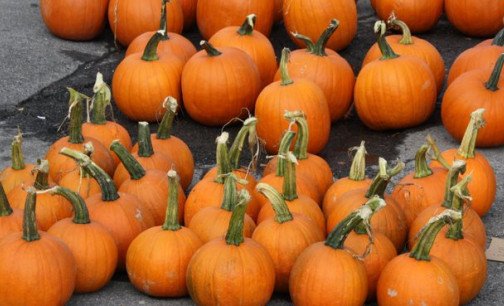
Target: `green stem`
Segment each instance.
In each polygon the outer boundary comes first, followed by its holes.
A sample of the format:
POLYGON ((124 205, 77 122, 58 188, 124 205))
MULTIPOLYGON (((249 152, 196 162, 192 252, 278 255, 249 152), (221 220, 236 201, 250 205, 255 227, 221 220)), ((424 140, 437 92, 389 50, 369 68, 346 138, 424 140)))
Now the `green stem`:
POLYGON ((163 36, 162 40, 168 40, 169 38, 168 34, 167 21, 168 17, 167 14, 166 5, 170 0, 161 0, 162 4, 161 9, 160 25, 159 30, 162 31, 163 31, 163 36))
POLYGON ((365 179, 366 178, 365 171, 366 165, 365 156, 367 152, 365 148, 365 143, 366 142, 362 141, 359 147, 355 147, 351 149, 356 149, 356 153, 353 159, 349 173, 348 178, 355 181, 361 181, 365 179))
POLYGON ((157 132, 157 139, 168 139, 171 137, 171 133, 173 126, 173 122, 177 111, 178 105, 177 101, 174 97, 168 96, 163 103, 163 106, 166 110, 161 122, 158 127, 157 132))
POLYGON ((428 151, 430 147, 426 144, 423 144, 417 152, 415 158, 415 165, 414 178, 418 179, 421 178, 427 177, 433 174, 432 170, 429 168, 426 157, 428 151))
POLYGON ((384 200, 377 196, 373 196, 364 204, 350 214, 337 225, 335 227, 329 234, 324 244, 335 249, 342 249, 345 241, 350 232, 362 223, 369 224, 372 215, 378 211, 382 208, 386 206, 386 204, 384 200))
POLYGON ((222 203, 221 205, 221 209, 228 211, 233 211, 234 207, 236 204, 238 200, 238 193, 236 184, 237 180, 237 177, 232 173, 228 173, 230 174, 227 174, 224 180, 224 193, 222 203))
POLYGON ((167 175, 169 182, 169 190, 168 205, 166 213, 165 221, 162 227, 163 230, 178 231, 181 227, 181 226, 178 220, 178 199, 179 179, 176 170, 169 170, 167 175))
POLYGON ((74 210, 73 222, 77 224, 89 224, 90 222, 88 210, 85 202, 83 198, 77 193, 69 189, 59 186, 50 189, 50 193, 53 195, 59 195, 67 199, 71 204, 74 210))
POLYGON ((217 146, 216 153, 217 175, 215 181, 220 184, 224 184, 224 176, 232 172, 232 168, 231 166, 227 144, 230 135, 226 132, 222 132, 222 134, 216 138, 217 146))
POLYGON ((282 159, 281 156, 286 156, 290 149, 290 147, 295 135, 295 132, 294 132, 289 129, 283 135, 279 145, 279 149, 278 153, 277 162, 276 176, 281 176, 283 177, 285 175, 286 161, 283 157, 282 159))
POLYGON ((388 22, 392 27, 396 28, 400 28, 400 29, 402 33, 402 37, 399 43, 403 45, 409 45, 414 44, 410 29, 409 28, 406 23, 402 21, 395 18, 391 18, 388 22))
POLYGON ((23 153, 22 148, 22 135, 20 131, 18 131, 18 133, 14 138, 12 143, 11 144, 11 161, 12 163, 11 168, 14 170, 21 170, 25 169, 25 165, 23 153))
POLYGON ((80 167, 84 168, 99 184, 102 192, 102 201, 114 201, 119 199, 119 195, 113 181, 108 174, 91 160, 90 157, 80 152, 65 147, 60 150, 60 154, 67 156, 76 160, 80 167))
POLYGON ((256 21, 256 15, 254 14, 248 14, 244 22, 238 30, 237 33, 242 36, 247 35, 252 35, 254 30, 254 28, 256 21))
POLYGON ((157 53, 157 49, 160 41, 164 38, 165 34, 165 30, 159 30, 151 37, 147 44, 145 48, 141 59, 145 61, 155 61, 159 60, 158 54, 157 53))
MULTIPOLYGON (((463 178, 460 182, 451 188, 452 193, 453 191, 452 209, 461 213, 463 213, 463 205, 465 201, 469 201, 473 199, 469 196, 469 192, 467 188, 468 183, 473 179, 471 173, 463 178)), ((454 240, 459 240, 464 238, 463 233, 463 220, 461 219, 449 225, 449 228, 446 234, 446 238, 454 240)))
POLYGON ((430 157, 440 163, 444 168, 449 170, 451 167, 450 165, 442 155, 433 137, 429 134, 426 138, 427 142, 429 145, 432 151, 434 156, 430 157))
POLYGON ((486 109, 480 108, 471 113, 471 117, 468 125, 458 150, 458 154, 466 159, 475 157, 475 150, 478 131, 481 128, 486 124, 482 116, 486 109))
POLYGON ((145 169, 142 166, 134 157, 118 140, 114 140, 110 146, 110 150, 114 152, 120 160, 129 174, 132 180, 138 180, 144 177, 146 173, 145 169))
POLYGON ((377 43, 379 47, 382 54, 382 56, 379 60, 384 60, 393 59, 399 57, 392 49, 388 43, 385 38, 386 30, 386 25, 384 21, 377 21, 374 26, 374 31, 377 35, 377 43))
POLYGON ((80 144, 84 142, 84 138, 82 134, 82 127, 83 101, 86 97, 82 94, 75 90, 71 88, 67 88, 69 92, 70 96, 69 103, 69 114, 70 120, 68 133, 69 135, 69 142, 73 144, 80 144))
POLYGON ((290 53, 290 49, 288 48, 283 48, 281 56, 280 65, 279 63, 280 68, 281 80, 281 86, 286 86, 291 84, 295 82, 290 78, 287 66, 288 60, 289 62, 290 53))
POLYGON ((257 183, 256 190, 264 195, 268 199, 271 204, 273 209, 275 212, 275 222, 282 223, 287 222, 293 220, 293 217, 284 199, 280 193, 268 184, 262 183, 257 183))
POLYGON ((296 124, 298 129, 297 132, 297 139, 295 144, 294 153, 299 160, 303 160, 308 158, 308 151, 307 151, 309 139, 309 133, 308 124, 306 120, 305 115, 302 111, 295 111, 291 112, 286 112, 284 117, 289 120, 293 120, 296 124))
POLYGON ((489 79, 485 85, 485 87, 489 90, 494 92, 498 90, 498 85, 502 71, 504 66, 504 53, 502 53, 499 57, 497 61, 491 74, 489 79))
POLYGON ((286 159, 286 168, 285 175, 283 181, 283 197, 288 201, 292 201, 298 198, 297 190, 296 177, 296 166, 298 163, 295 155, 289 152, 284 156, 282 157, 286 159))
POLYGON ((208 42, 208 41, 203 40, 200 42, 200 46, 206 51, 207 55, 211 57, 216 56, 218 56, 222 54, 222 52, 221 52, 208 42))
POLYGON ((365 196, 368 198, 370 198, 375 195, 379 195, 382 199, 388 184, 392 178, 394 176, 400 173, 404 169, 405 165, 404 163, 399 161, 395 167, 391 169, 387 169, 387 161, 380 157, 379 160, 379 173, 375 177, 370 186, 365 196))
POLYGON ((445 193, 444 200, 442 206, 446 208, 452 208, 453 193, 451 190, 452 187, 457 184, 459 175, 465 173, 466 169, 466 162, 463 160, 455 160, 449 170, 446 178, 445 187, 445 193))
POLYGON ((306 46, 306 48, 309 53, 313 53, 315 49, 315 45, 311 39, 307 36, 297 33, 291 32, 292 35, 296 38, 304 42, 306 46))
POLYGON ((225 237, 225 240, 228 245, 233 245, 238 246, 244 242, 244 236, 243 232, 244 228, 244 218, 247 206, 251 198, 249 193, 243 188, 240 192, 238 199, 238 203, 235 207, 232 214, 229 224, 228 230, 225 237))
POLYGON ((332 19, 329 25, 324 31, 315 44, 313 50, 309 51, 311 53, 318 56, 327 56, 325 49, 327 43, 330 38, 339 26, 340 22, 336 19, 332 19))
POLYGON ((37 172, 36 176, 35 181, 33 186, 39 191, 46 190, 49 188, 49 162, 46 160, 37 160, 37 165, 34 169, 33 171, 37 172))
POLYGON ((103 75, 98 72, 96 78, 95 84, 93 89, 94 93, 93 101, 91 111, 91 123, 100 125, 104 125, 107 123, 106 116, 106 108, 112 104, 110 104, 111 98, 111 91, 109 87, 103 80, 103 75))
POLYGON ((144 121, 138 123, 138 156, 141 157, 148 157, 153 156, 154 152, 151 140, 150 133, 149 123, 144 121))
POLYGON ((245 143, 245 139, 248 139, 249 143, 248 144, 252 151, 256 144, 257 136, 256 129, 257 119, 254 117, 250 117, 244 121, 242 127, 239 131, 232 144, 229 150, 229 156, 232 169, 239 169, 240 167, 239 162, 243 148, 245 143))
POLYGON ((10 205, 7 197, 5 193, 5 191, 3 187, 3 185, 0 181, 0 217, 3 217, 11 215, 13 212, 13 211, 10 205))
POLYGON ((23 234, 22 239, 28 242, 35 241, 40 239, 40 235, 38 232, 37 228, 35 212, 36 206, 36 190, 32 187, 28 187, 27 191, 26 189, 27 194, 25 202, 24 214, 23 221, 23 234))
POLYGON ((504 46, 504 28, 497 33, 492 42, 492 45, 500 46, 504 46))

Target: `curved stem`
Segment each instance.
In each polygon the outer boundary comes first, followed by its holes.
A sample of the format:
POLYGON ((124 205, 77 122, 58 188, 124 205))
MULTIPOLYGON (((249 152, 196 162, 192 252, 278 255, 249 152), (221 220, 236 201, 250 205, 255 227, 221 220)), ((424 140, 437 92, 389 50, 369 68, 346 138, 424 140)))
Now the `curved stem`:
POLYGON ((395 16, 392 16, 392 18, 389 18, 388 22, 392 27, 400 29, 402 33, 402 37, 399 43, 405 45, 409 45, 414 44, 410 29, 409 28, 406 23, 402 21, 395 18, 395 16))
POLYGON ((216 182, 222 184, 224 183, 224 176, 232 172, 232 169, 229 158, 229 154, 227 144, 230 135, 226 132, 222 132, 221 136, 218 136, 216 140, 217 146, 216 153, 217 175, 215 179, 216 182))
POLYGON ((236 204, 238 200, 238 193, 236 184, 237 180, 237 178, 233 173, 229 173, 224 180, 224 193, 222 203, 220 207, 224 210, 229 211, 233 211, 234 207, 236 204))
POLYGON ((290 152, 288 152, 286 156, 283 157, 286 159, 286 168, 285 175, 283 181, 283 195, 284 199, 288 201, 292 201, 298 198, 297 190, 296 177, 296 166, 298 163, 295 155, 290 152))
POLYGON ((288 60, 289 62, 290 53, 290 49, 288 48, 283 48, 281 56, 280 65, 279 63, 280 68, 281 80, 281 86, 286 86, 291 84, 295 82, 290 78, 287 66, 288 60))
POLYGON ((26 191, 27 195, 26 197, 25 204, 23 222, 23 232, 22 239, 28 242, 35 241, 40 239, 40 235, 38 232, 37 228, 35 212, 36 206, 36 191, 34 187, 29 187, 26 191))
POLYGON ((429 167, 426 158, 427 153, 429 149, 429 145, 425 144, 420 147, 420 148, 417 152, 415 158, 415 167, 414 178, 418 179, 430 176, 433 172, 432 171, 429 167))
POLYGON ((297 139, 295 144, 294 153, 296 157, 300 160, 307 159, 308 157, 308 153, 307 149, 309 140, 309 133, 308 124, 306 120, 305 115, 302 111, 295 111, 291 112, 287 111, 284 115, 285 119, 292 120, 296 123, 298 129, 297 130, 297 139))
POLYGON ((450 168, 446 178, 445 189, 445 193, 444 200, 442 206, 446 208, 452 208, 453 193, 451 190, 452 187, 457 184, 459 175, 465 173, 466 169, 466 162, 463 160, 455 160, 450 168))
POLYGON ((71 204, 74 210, 73 222, 77 224, 86 224, 90 223, 89 215, 87 207, 83 198, 77 193, 69 189, 59 186, 57 186, 50 189, 50 194, 55 195, 59 195, 67 199, 71 204))
POLYGON ((132 180, 138 180, 144 177, 146 173, 145 169, 142 166, 134 157, 118 140, 114 140, 110 146, 110 150, 112 150, 117 156, 128 172, 132 180))
POLYGON ((348 178, 355 181, 361 181, 365 179, 366 177, 365 172, 366 164, 365 160, 365 156, 367 152, 365 148, 365 142, 361 140, 361 143, 359 147, 355 147, 350 150, 352 150, 356 149, 356 153, 353 159, 349 173, 348 178))
POLYGON ((3 185, 0 181, 0 217, 3 217, 11 215, 13 212, 13 211, 10 205, 7 197, 5 193, 5 191, 3 187, 3 185))
POLYGON ((237 33, 242 36, 247 35, 252 35, 253 33, 256 20, 256 15, 254 14, 248 14, 244 22, 238 30, 237 33))
POLYGON ((504 28, 502 28, 496 35, 493 40, 492 43, 492 45, 500 46, 504 46, 504 28))
POLYGON ((273 209, 275 212, 275 222, 282 223, 287 222, 293 220, 293 217, 284 199, 280 193, 268 184, 262 183, 257 183, 256 190, 264 195, 268 199, 271 204, 273 209))
POLYGON ((225 240, 228 245, 233 245, 238 246, 244 242, 244 237, 243 233, 244 225, 244 218, 247 206, 251 198, 249 193, 245 189, 241 190, 239 195, 238 202, 233 211, 229 224, 228 230, 225 237, 225 240))
POLYGON ((157 49, 160 41, 164 38, 165 34, 165 30, 158 30, 150 39, 147 44, 145 48, 142 56, 141 59, 145 61, 155 61, 159 60, 158 54, 157 53, 157 49))
POLYGON ((281 156, 286 156, 289 151, 290 147, 296 133, 290 130, 287 130, 282 137, 279 146, 277 166, 276 172, 276 176, 285 176, 286 161, 283 157, 282 159, 281 156))
POLYGON ((450 165, 442 155, 436 142, 433 137, 429 134, 426 138, 427 142, 429 145, 433 152, 434 156, 430 157, 440 163, 444 168, 449 170, 451 167, 450 165))
POLYGON ((304 42, 306 46, 306 48, 309 53, 313 53, 315 48, 315 45, 311 39, 307 36, 297 33, 291 32, 292 35, 296 38, 304 42))
POLYGON ((206 51, 207 55, 211 57, 216 56, 218 56, 222 54, 222 52, 221 52, 208 42, 208 41, 203 40, 200 42, 200 46, 206 51))
POLYGON ((49 162, 46 160, 37 160, 37 165, 34 169, 33 171, 37 172, 36 176, 35 181, 33 186, 38 190, 40 191, 45 190, 49 188, 49 162))
POLYGON ((254 117, 250 117, 244 121, 242 127, 239 131, 232 144, 229 150, 229 156, 232 169, 239 169, 240 167, 239 162, 246 138, 249 142, 248 144, 252 151, 256 144, 257 136, 256 129, 257 119, 254 117))
POLYGON ((67 156, 76 160, 80 167, 84 168, 99 184, 102 192, 102 201, 114 201, 118 199, 119 195, 113 181, 108 174, 91 160, 90 157, 80 152, 65 147, 60 150, 60 154, 67 156))
POLYGON ((111 91, 109 87, 103 80, 103 75, 98 72, 97 74, 95 83, 93 89, 94 93, 92 106, 91 111, 91 117, 90 119, 93 124, 103 125, 107 123, 106 116, 106 108, 112 104, 110 104, 111 98, 111 91))
POLYGON ((82 134, 82 119, 83 109, 82 102, 86 97, 82 94, 75 90, 71 88, 67 88, 69 92, 70 96, 69 103, 69 116, 70 120, 68 133, 69 135, 69 142, 73 144, 80 144, 84 142, 84 138, 82 134))
POLYGON ((332 19, 329 24, 329 25, 324 31, 319 38, 315 44, 313 50, 309 53, 311 53, 318 56, 327 56, 325 49, 327 43, 330 38, 339 26, 340 22, 336 19, 332 19))
POLYGON ((171 137, 171 133, 173 126, 173 122, 177 112, 178 105, 177 101, 174 97, 168 96, 163 103, 163 106, 166 110, 161 122, 158 127, 157 132, 157 136, 156 134, 157 139, 168 139, 171 137))
POLYGON ((502 53, 499 57, 496 63, 488 81, 486 82, 485 87, 489 90, 493 91, 497 91, 499 89, 498 85, 500 78, 504 65, 504 53, 502 53))
POLYGON ((387 169, 387 161, 380 157, 379 160, 379 173, 375 177, 368 190, 365 196, 368 198, 370 198, 375 195, 381 196, 379 197, 384 198, 384 193, 386 189, 388 184, 392 178, 394 176, 400 173, 404 169, 405 165, 403 162, 399 161, 395 167, 391 169, 387 169))
POLYGON ((154 153, 151 140, 150 133, 149 123, 143 121, 138 123, 138 156, 141 157, 149 157, 153 155, 154 153))
POLYGON ((14 136, 13 140, 11 144, 11 163, 12 161, 11 168, 14 170, 21 170, 25 169, 25 165, 23 153, 22 148, 22 136, 21 131, 18 131, 18 135, 14 136))
POLYGON ((382 56, 379 60, 384 60, 393 59, 399 57, 392 49, 388 43, 385 38, 386 30, 386 25, 384 21, 377 21, 374 26, 374 31, 377 35, 377 43, 379 47, 382 54, 382 56))
POLYGON ((364 222, 364 224, 369 224, 371 219, 372 215, 378 211, 382 208, 386 206, 386 204, 384 200, 377 196, 372 196, 366 203, 350 214, 337 225, 335 227, 329 234, 324 244, 335 249, 343 249, 344 242, 351 231, 357 227, 364 222))
POLYGON ((181 227, 181 226, 178 220, 178 205, 179 179, 176 170, 169 170, 167 175, 169 183, 169 193, 167 209, 166 214, 165 221, 162 227, 163 230, 178 231, 181 227))
POLYGON ((486 124, 482 116, 485 111, 486 110, 482 108, 480 108, 471 113, 471 118, 468 125, 458 150, 458 154, 463 157, 467 159, 468 158, 474 158, 475 154, 475 150, 478 131, 481 128, 486 124))

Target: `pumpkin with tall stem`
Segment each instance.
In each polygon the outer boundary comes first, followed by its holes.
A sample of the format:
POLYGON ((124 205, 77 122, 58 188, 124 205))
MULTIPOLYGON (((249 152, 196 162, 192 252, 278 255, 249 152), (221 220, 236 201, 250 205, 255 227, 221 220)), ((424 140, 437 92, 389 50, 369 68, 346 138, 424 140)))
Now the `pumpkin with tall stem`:
POLYGON ((14 136, 13 140, 11 144, 11 166, 6 168, 1 171, 0 176, 0 182, 3 186, 5 193, 7 193, 19 185, 31 185, 35 180, 35 176, 33 172, 32 172, 35 167, 35 164, 26 164, 24 158, 22 148, 22 135, 20 130, 18 130, 18 134, 14 136))
POLYGON ((22 210, 11 207, 3 187, 3 185, 0 181, 0 239, 11 233, 21 231, 22 229, 23 218, 23 214, 22 210))

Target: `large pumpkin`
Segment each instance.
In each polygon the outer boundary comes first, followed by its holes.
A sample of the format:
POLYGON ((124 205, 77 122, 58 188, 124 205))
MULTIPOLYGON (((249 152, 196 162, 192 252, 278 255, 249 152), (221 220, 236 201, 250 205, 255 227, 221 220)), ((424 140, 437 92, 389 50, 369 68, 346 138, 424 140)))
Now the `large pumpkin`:
POLYGON ((445 0, 444 3, 446 16, 451 24, 460 31, 468 36, 485 37, 495 34, 503 26, 504 10, 504 5, 501 0, 445 0))

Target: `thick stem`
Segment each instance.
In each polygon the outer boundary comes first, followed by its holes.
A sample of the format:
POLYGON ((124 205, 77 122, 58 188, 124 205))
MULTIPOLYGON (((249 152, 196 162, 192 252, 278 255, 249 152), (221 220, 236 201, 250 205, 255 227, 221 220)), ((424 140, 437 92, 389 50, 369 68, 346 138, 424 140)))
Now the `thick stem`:
POLYGON ((295 132, 294 132, 289 129, 284 134, 280 142, 279 147, 277 165, 276 172, 276 176, 281 176, 283 177, 285 175, 286 161, 283 157, 282 159, 281 156, 286 156, 290 149, 290 147, 295 135, 295 132))
POLYGON ((86 97, 72 88, 67 88, 69 92, 70 96, 69 103, 69 116, 70 120, 68 133, 69 135, 69 142, 73 144, 80 144, 84 142, 84 138, 82 134, 82 127, 83 101, 86 97))
POLYGON ((417 152, 415 158, 415 167, 414 178, 418 179, 430 176, 433 172, 432 171, 429 167, 426 159, 427 153, 430 147, 426 144, 423 144, 417 152))
POLYGON ((119 195, 113 181, 108 174, 91 160, 90 157, 80 152, 65 147, 60 150, 60 154, 67 156, 76 160, 80 167, 84 168, 99 184, 102 192, 102 201, 114 201, 118 199, 119 195))
POLYGON ((459 175, 465 173, 466 169, 466 162, 463 160, 455 160, 450 168, 446 178, 445 187, 445 193, 444 200, 442 206, 446 208, 452 208, 453 193, 451 190, 452 187, 457 184, 459 175))
POLYGON ((157 53, 157 49, 160 41, 164 38, 165 34, 165 30, 158 30, 150 39, 147 44, 145 48, 142 56, 141 59, 145 61, 155 61, 159 60, 158 54, 157 53))
POLYGON ((288 152, 286 156, 283 157, 286 159, 286 168, 285 175, 283 181, 283 195, 284 199, 288 201, 292 201, 298 198, 297 190, 296 177, 296 166, 298 163, 295 155, 290 152, 288 152))
POLYGON ((399 43, 403 45, 409 45, 414 44, 410 29, 408 27, 406 23, 402 21, 395 18, 395 16, 392 16, 392 18, 389 18, 388 22, 392 27, 400 29, 402 33, 402 37, 399 43))
POLYGON ((106 116, 106 108, 110 106, 111 96, 111 91, 109 87, 103 80, 103 75, 98 72, 96 78, 95 84, 93 89, 94 93, 93 101, 91 111, 91 117, 90 119, 93 124, 103 125, 107 123, 106 116))
POLYGON ((486 110, 482 108, 480 108, 471 113, 471 117, 468 125, 458 150, 458 154, 466 159, 475 157, 475 150, 478 131, 481 128, 485 126, 485 122, 482 116, 485 111, 486 110))
POLYGON ((247 206, 251 198, 249 193, 244 189, 242 189, 239 194, 238 203, 235 207, 232 214, 229 224, 228 230, 225 237, 225 240, 228 245, 233 245, 238 246, 244 242, 244 237, 243 233, 244 227, 244 218, 247 206))
POLYGON ((384 200, 377 196, 372 196, 366 203, 350 214, 337 225, 329 234, 324 244, 335 249, 342 249, 345 241, 350 232, 364 222, 365 223, 369 224, 371 219, 372 215, 378 211, 382 208, 386 206, 386 204, 384 200))
POLYGON ((489 79, 485 85, 485 87, 489 90, 493 91, 497 91, 499 89, 498 85, 500 78, 504 65, 504 53, 502 53, 499 57, 497 61, 491 74, 489 79))
POLYGON ((218 136, 216 140, 217 146, 216 153, 217 175, 215 179, 216 182, 222 184, 224 183, 224 176, 232 172, 232 168, 230 162, 228 149, 227 144, 230 135, 226 132, 222 132, 221 136, 218 136))
POLYGON ((224 180, 224 193, 222 202, 221 207, 221 209, 228 211, 233 211, 234 207, 238 201, 238 194, 236 182, 237 182, 237 177, 232 173, 228 173, 230 174, 227 174, 224 180))
POLYGON ((59 195, 67 199, 71 204, 74 210, 73 222, 77 224, 86 224, 90 223, 89 214, 84 199, 77 193, 69 189, 60 186, 56 186, 49 190, 52 195, 59 195))
POLYGON ((3 217, 11 215, 13 212, 13 211, 10 205, 4 189, 2 184, 0 181, 0 217, 3 217))
POLYGON ((311 39, 307 36, 297 33, 291 32, 292 35, 296 38, 304 42, 306 46, 306 48, 309 53, 313 53, 315 49, 315 45, 311 39))
POLYGON ((300 160, 307 159, 308 157, 308 153, 307 149, 309 140, 309 133, 308 124, 306 120, 305 115, 302 111, 295 111, 291 112, 287 111, 284 115, 285 119, 292 120, 296 123, 297 129, 297 139, 295 144, 294 153, 296 157, 300 160))
POLYGON ((177 101, 174 97, 168 96, 163 103, 163 106, 166 110, 161 122, 158 127, 157 132, 157 139, 168 139, 171 137, 171 133, 173 126, 173 122, 177 111, 178 105, 177 101))
MULTIPOLYGON (((463 215, 464 207, 464 202, 467 201, 469 202, 473 199, 469 196, 469 192, 467 188, 468 183, 473 179, 471 173, 463 178, 460 182, 451 188, 452 193, 453 191, 452 209, 459 212, 463 215)), ((460 219, 449 225, 449 228, 446 234, 447 239, 458 240, 464 238, 463 231, 463 221, 464 220, 460 219)))
POLYGON ((222 52, 221 52, 208 42, 208 41, 203 40, 200 42, 200 46, 206 51, 207 55, 211 57, 216 56, 218 56, 222 54, 222 52))
POLYGON ((33 186, 38 190, 40 191, 45 190, 49 188, 49 162, 46 160, 38 160, 37 162, 37 166, 31 171, 35 171, 37 173, 36 176, 35 181, 33 186))
POLYGON ((242 127, 239 131, 232 144, 229 150, 229 156, 232 169, 239 169, 240 167, 239 162, 246 138, 249 142, 248 144, 252 151, 256 144, 257 136, 256 129, 257 119, 254 117, 250 117, 244 121, 242 127))
POLYGON ((13 140, 11 144, 11 163, 12 161, 11 168, 14 170, 21 170, 25 169, 25 165, 23 153, 22 148, 22 136, 21 131, 18 131, 18 135, 14 136, 13 140))
POLYGON ((492 43, 492 45, 500 46, 504 46, 504 28, 502 28, 496 35, 493 40, 492 43))
POLYGON ((35 212, 36 206, 36 190, 32 187, 28 187, 27 191, 26 189, 27 194, 25 202, 24 214, 23 223, 23 234, 22 239, 28 242, 39 240, 40 238, 37 228, 35 212))
POLYGON ((451 167, 450 165, 442 155, 436 142, 434 138, 429 134, 426 138, 427 142, 429 145, 434 155, 434 156, 430 157, 435 160, 441 164, 444 168, 449 170, 451 167))
POLYGON ((393 59, 399 57, 392 49, 388 43, 385 38, 386 30, 386 25, 384 21, 377 21, 374 26, 374 31, 377 35, 377 43, 379 47, 382 54, 382 56, 379 60, 384 60, 393 59))
POLYGON ((166 214, 165 221, 162 227, 163 230, 178 231, 181 227, 181 226, 178 220, 178 199, 179 179, 176 170, 169 170, 167 175, 169 182, 169 194, 166 214))
POLYGON ((388 184, 392 178, 394 176, 400 173, 404 169, 405 165, 403 162, 399 161, 395 167, 391 169, 387 169, 387 161, 380 157, 379 160, 379 173, 375 177, 368 190, 365 196, 368 198, 370 198, 375 195, 379 195, 382 199, 388 184))
POLYGON ((329 24, 329 25, 324 31, 319 38, 315 44, 313 49, 311 53, 318 56, 327 56, 325 49, 327 43, 330 38, 339 26, 340 22, 336 19, 332 19, 329 24))
POLYGON ((275 212, 275 222, 282 223, 287 222, 293 220, 293 217, 284 199, 280 193, 272 187, 264 183, 257 183, 256 190, 264 195, 270 202, 272 207, 275 212))
POLYGON ((436 237, 439 232, 446 224, 454 222, 461 219, 462 217, 461 213, 451 210, 446 210, 436 216, 431 218, 427 224, 423 228, 420 233, 419 239, 417 241, 409 255, 409 257, 413 258, 417 260, 430 261, 430 251, 434 243, 436 237))
POLYGON ((129 174, 132 180, 138 180, 144 177, 146 173, 145 169, 142 166, 134 157, 118 140, 114 140, 110 146, 110 150, 114 152, 120 160, 129 174))
POLYGON ((247 35, 252 35, 253 33, 256 20, 256 15, 254 14, 249 14, 246 18, 244 22, 238 30, 237 33, 242 36, 247 35))
POLYGON ((350 150, 356 150, 356 152, 352 162, 348 178, 355 181, 361 181, 365 179, 366 178, 365 171, 366 165, 365 156, 367 152, 365 148, 365 142, 361 140, 361 143, 359 147, 355 147, 350 150))
POLYGON ((283 48, 281 56, 280 65, 279 63, 280 68, 281 80, 281 86, 286 86, 291 84, 295 82, 291 79, 288 71, 287 64, 289 60, 290 54, 290 49, 288 48, 283 48))
POLYGON ((141 157, 148 157, 153 156, 154 152, 150 135, 150 132, 149 123, 143 121, 138 123, 138 156, 141 157))

